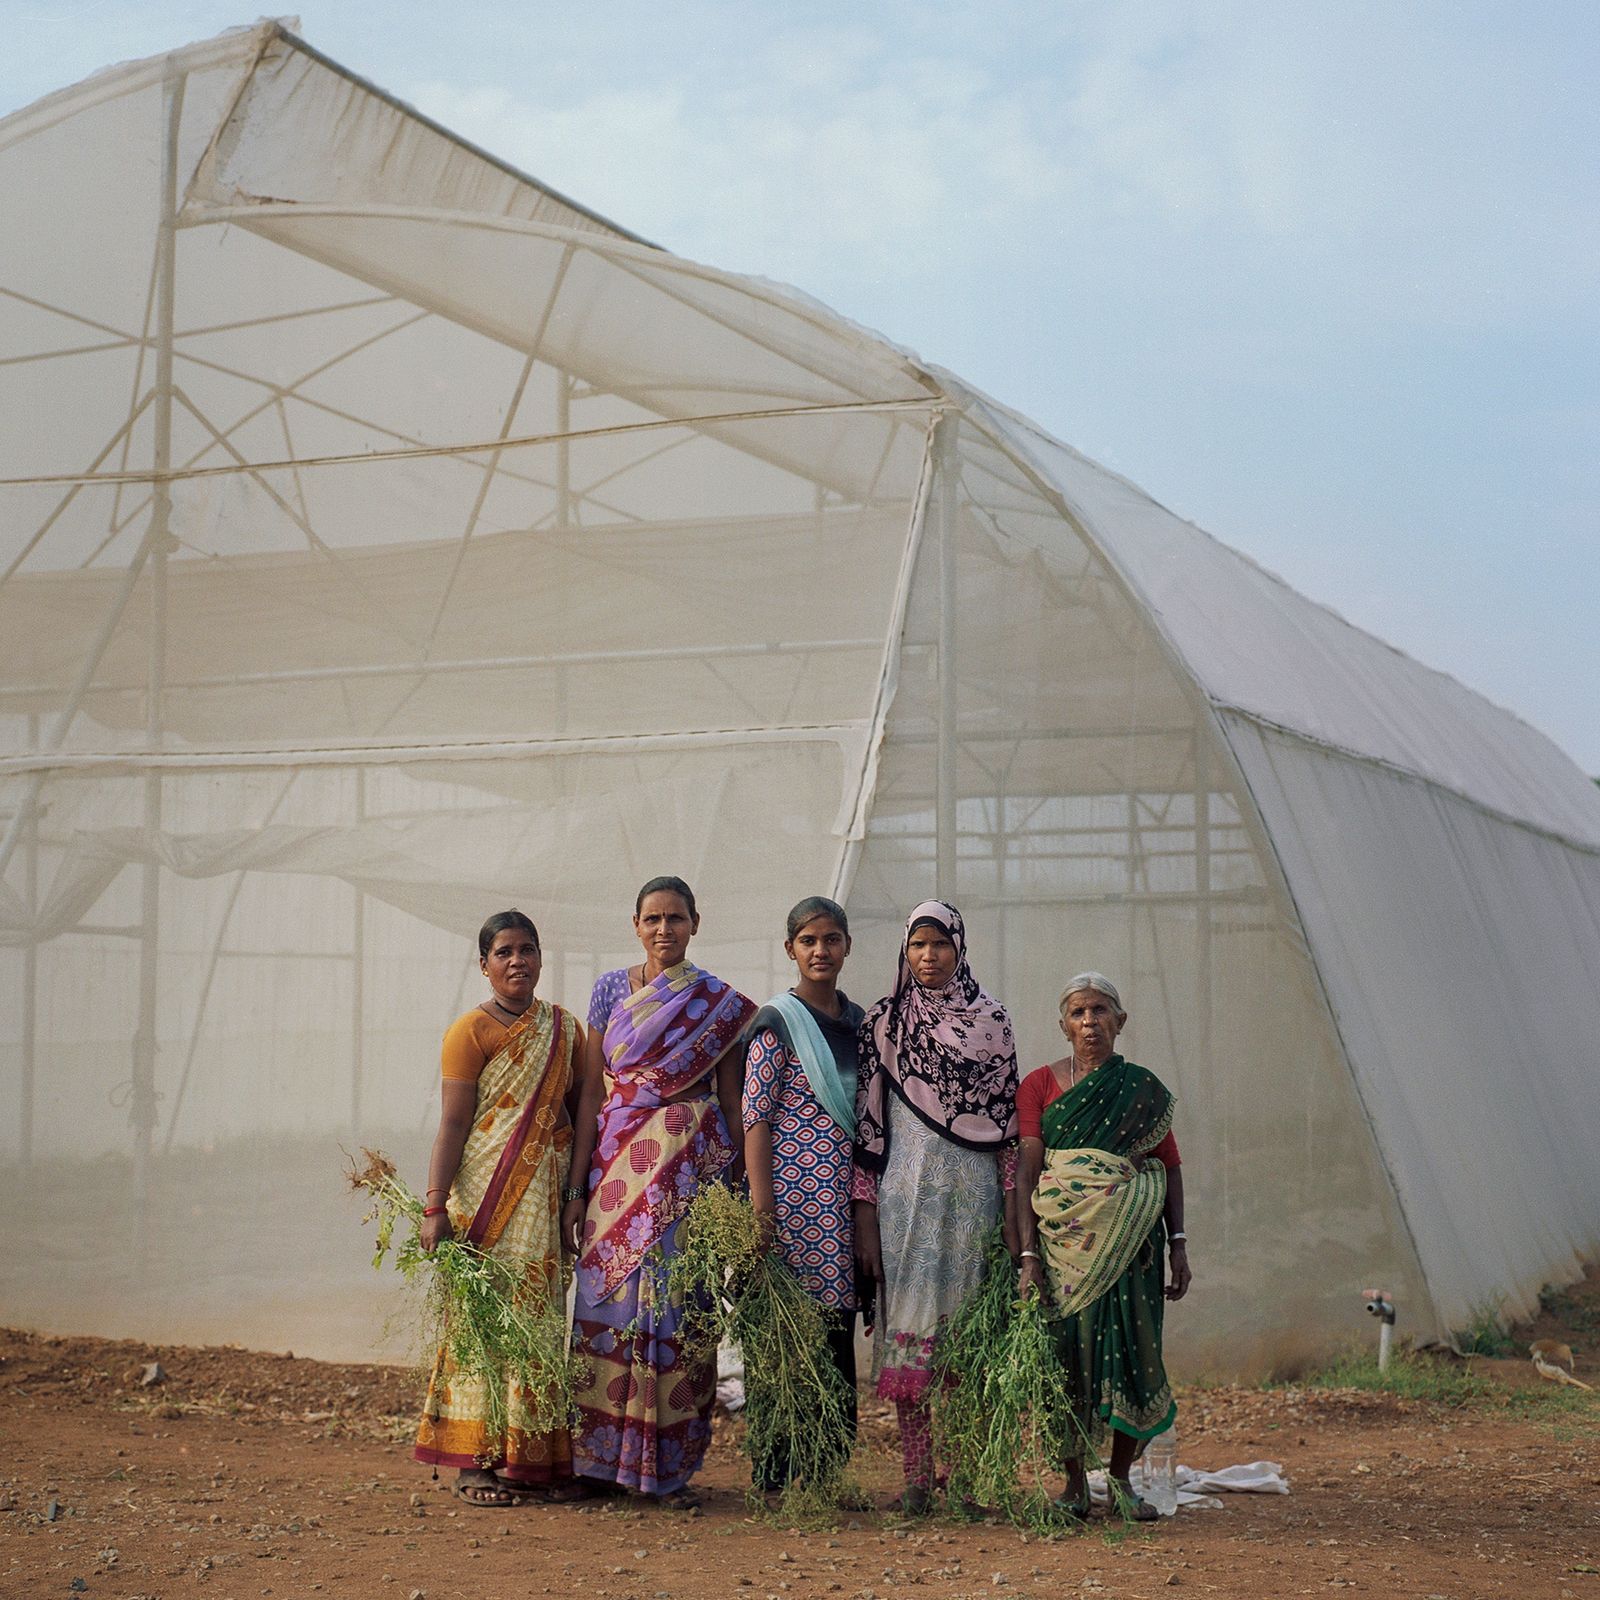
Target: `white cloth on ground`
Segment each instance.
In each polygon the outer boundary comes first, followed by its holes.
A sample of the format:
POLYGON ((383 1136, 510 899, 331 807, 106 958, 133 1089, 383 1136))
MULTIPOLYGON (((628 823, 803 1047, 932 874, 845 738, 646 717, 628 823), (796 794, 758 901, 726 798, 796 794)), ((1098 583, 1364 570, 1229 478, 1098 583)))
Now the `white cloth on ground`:
MULTIPOLYGON (((1220 1492, 1288 1494, 1291 1490, 1281 1464, 1267 1460, 1210 1470, 1178 1465, 1176 1470, 1177 1504, 1219 1510, 1223 1503, 1217 1497, 1220 1492)), ((1099 1505, 1106 1505, 1110 1499, 1103 1470, 1088 1474, 1092 1502, 1099 1505)), ((1142 1460, 1135 1463, 1130 1472, 1130 1483, 1136 1493, 1149 1499, 1149 1489, 1142 1460)))

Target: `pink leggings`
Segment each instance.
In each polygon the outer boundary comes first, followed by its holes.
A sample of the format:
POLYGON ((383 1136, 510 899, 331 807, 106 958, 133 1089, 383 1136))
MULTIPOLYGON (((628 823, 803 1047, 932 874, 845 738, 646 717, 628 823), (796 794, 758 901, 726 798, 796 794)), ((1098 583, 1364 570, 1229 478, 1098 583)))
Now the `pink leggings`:
POLYGON ((935 1473, 929 1408, 925 1399, 895 1401, 901 1437, 904 1477, 908 1486, 935 1487, 935 1473))

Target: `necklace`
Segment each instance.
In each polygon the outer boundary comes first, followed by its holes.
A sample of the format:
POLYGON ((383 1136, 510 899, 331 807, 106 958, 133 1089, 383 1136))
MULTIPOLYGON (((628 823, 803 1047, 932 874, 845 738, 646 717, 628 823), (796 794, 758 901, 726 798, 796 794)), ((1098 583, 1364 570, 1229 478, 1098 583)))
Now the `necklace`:
POLYGON ((526 1008, 522 1012, 514 1011, 500 1002, 497 996, 492 996, 489 1003, 514 1021, 519 1019, 525 1014, 526 1008))

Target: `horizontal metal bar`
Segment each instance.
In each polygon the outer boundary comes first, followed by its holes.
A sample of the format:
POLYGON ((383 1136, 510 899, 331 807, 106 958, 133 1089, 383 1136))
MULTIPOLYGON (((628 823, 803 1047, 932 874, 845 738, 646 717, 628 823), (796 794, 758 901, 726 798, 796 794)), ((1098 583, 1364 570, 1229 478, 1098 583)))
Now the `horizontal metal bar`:
MULTIPOLYGON (((964 889, 961 896, 963 908, 1016 910, 1027 908, 1047 908, 1066 905, 1112 906, 1124 904, 1136 905, 1254 905, 1270 903, 1271 897, 1267 888, 1202 891, 1138 891, 1095 893, 1072 891, 1040 896, 999 895, 976 893, 964 889)), ((871 915, 852 906, 851 917, 871 915)), ((896 918, 903 918, 903 910, 894 914, 896 918)))
POLYGON ((578 429, 458 443, 411 446, 313 456, 176 468, 162 474, 150 469, 34 474, 0 477, 0 487, 51 485, 109 485, 204 479, 271 472, 306 471, 324 467, 360 467, 389 462, 483 456, 501 452, 685 428, 707 428, 742 423, 864 414, 888 414, 926 411, 934 402, 930 396, 788 405, 689 416, 657 418, 578 429))
POLYGON ((840 743, 865 737, 864 723, 841 723, 755 726, 546 739, 465 741, 424 745, 386 744, 225 749, 90 751, 58 750, 0 758, 0 777, 20 773, 246 769, 382 765, 520 759, 543 755, 632 754, 644 751, 765 744, 840 743))
POLYGON ((285 951, 221 949, 217 953, 219 958, 305 960, 324 961, 351 961, 355 959, 352 952, 329 952, 302 950, 285 951))
MULTIPOLYGON (((164 685, 166 692, 303 682, 442 675, 598 665, 610 662, 644 663, 772 656, 799 656, 882 648, 882 638, 754 642, 712 646, 685 646, 654 649, 591 651, 553 654, 304 668, 168 680, 164 685)), ((57 685, 0 685, 0 699, 39 696, 59 690, 57 685)), ((100 683, 91 685, 88 693, 142 694, 147 686, 143 682, 122 684, 100 683)))

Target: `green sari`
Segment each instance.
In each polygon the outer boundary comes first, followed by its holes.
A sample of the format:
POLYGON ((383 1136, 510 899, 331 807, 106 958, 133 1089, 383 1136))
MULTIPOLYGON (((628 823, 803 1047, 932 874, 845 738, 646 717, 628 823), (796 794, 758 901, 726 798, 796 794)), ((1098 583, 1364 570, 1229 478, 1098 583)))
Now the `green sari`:
POLYGON ((1043 1263, 1056 1314, 1057 1350, 1073 1394, 1074 1410, 1091 1438, 1102 1438, 1107 1428, 1145 1440, 1169 1427, 1177 1411, 1162 1359, 1165 1169, 1158 1160, 1137 1168, 1131 1158, 1153 1151, 1171 1128, 1174 1097, 1153 1073, 1114 1054, 1046 1108, 1041 1123, 1046 1160, 1033 1199, 1043 1263))

